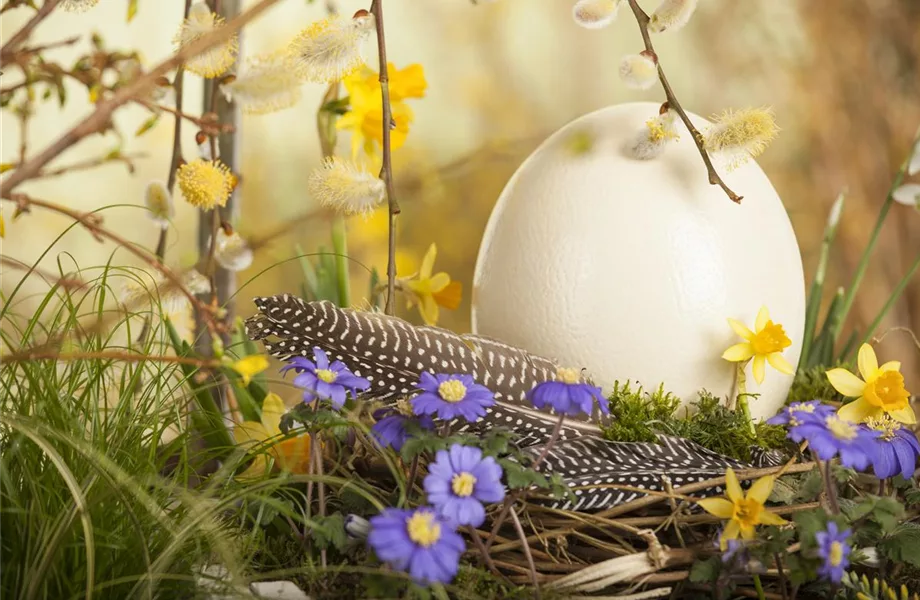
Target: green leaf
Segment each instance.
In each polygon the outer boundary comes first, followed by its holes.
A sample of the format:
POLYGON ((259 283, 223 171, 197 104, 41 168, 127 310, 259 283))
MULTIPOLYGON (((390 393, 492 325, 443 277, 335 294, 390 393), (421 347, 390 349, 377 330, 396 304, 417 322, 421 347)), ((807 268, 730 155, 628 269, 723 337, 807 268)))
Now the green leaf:
POLYGON ((139 137, 155 127, 159 120, 160 116, 156 114, 148 118, 136 131, 134 136, 139 137))
POLYGON ((702 561, 698 560, 692 565, 689 577, 690 581, 694 583, 700 583, 715 582, 718 578, 722 565, 720 556, 713 556, 708 559, 702 561))
POLYGON ((799 535, 800 540, 806 545, 810 544, 814 545, 815 536, 818 531, 822 530, 826 527, 827 519, 827 512, 820 508, 809 510, 793 514, 793 520, 796 525, 796 529, 799 535))
POLYGON ((128 4, 127 13, 127 22, 129 23, 133 20, 137 13, 138 9, 138 0, 129 0, 128 4))
POLYGON ((550 485, 545 476, 529 468, 521 466, 520 464, 509 459, 499 459, 498 462, 504 470, 506 477, 507 484, 510 489, 525 489, 534 486, 543 489, 549 488, 550 485))
POLYGON ((920 525, 910 522, 905 522, 898 525, 891 533, 880 540, 877 547, 883 554, 892 560, 900 562, 905 562, 920 568, 920 525))
POLYGON ((905 510, 903 506, 897 499, 889 497, 883 497, 877 499, 875 507, 872 513, 872 517, 881 527, 883 532, 888 533, 893 532, 905 518, 905 510))
POLYGON ((344 527, 344 518, 339 512, 323 517, 317 515, 313 517, 314 526, 311 530, 311 536, 313 540, 319 548, 328 548, 333 547, 338 550, 343 550, 346 546, 348 541, 344 527))

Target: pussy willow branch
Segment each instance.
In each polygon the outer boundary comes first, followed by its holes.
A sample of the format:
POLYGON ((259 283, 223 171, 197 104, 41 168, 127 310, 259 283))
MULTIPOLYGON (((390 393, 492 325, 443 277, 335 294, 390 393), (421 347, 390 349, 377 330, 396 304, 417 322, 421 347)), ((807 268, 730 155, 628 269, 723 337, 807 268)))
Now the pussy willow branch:
POLYGON ((104 128, 117 108, 135 98, 143 96, 155 86, 158 79, 185 61, 225 41, 236 32, 280 0, 262 0, 249 10, 228 22, 223 26, 204 35, 183 47, 175 54, 132 83, 119 90, 109 98, 100 102, 92 113, 40 153, 28 161, 10 175, 0 186, 0 197, 9 198, 13 190, 22 183, 32 178, 53 159, 84 138, 104 128))
POLYGON ((732 191, 724 182, 716 171, 708 154, 703 145, 703 139, 701 134, 692 123, 676 97, 669 83, 653 46, 648 29, 649 17, 638 4, 636 0, 628 0, 630 6, 638 24, 646 50, 655 56, 659 79, 665 93, 669 107, 677 113, 689 132, 700 153, 707 170, 710 184, 720 186, 733 202, 740 203, 743 198, 732 191))
POLYGON ((110 156, 108 155, 84 160, 50 170, 42 170, 35 178, 45 179, 64 175, 73 172, 88 170, 113 162, 120 162, 125 164, 129 171, 133 172, 135 167, 134 160, 148 157, 147 153, 120 153, 110 156))
POLYGON ((45 0, 44 4, 29 21, 6 42, 0 49, 0 67, 5 66, 19 45, 25 41, 30 36, 32 32, 56 7, 61 0, 45 0))
POLYGON ((385 305, 385 313, 389 315, 395 314, 395 305, 394 301, 396 268, 395 258, 396 248, 395 231, 396 217, 400 212, 393 181, 391 139, 392 115, 388 82, 388 70, 382 4, 383 0, 374 0, 369 11, 374 15, 376 28, 379 64, 379 80, 381 88, 382 102, 382 166, 379 177, 385 181, 389 214, 388 227, 387 295, 385 305))
POLYGON ((2 255, 0 255, 0 264, 6 265, 13 268, 26 271, 26 277, 32 275, 36 275, 48 282, 66 289, 80 290, 88 285, 75 275, 69 275, 59 276, 50 272, 42 270, 33 265, 30 265, 17 259, 2 255))
POLYGON ((212 309, 198 300, 195 296, 183 283, 180 277, 173 271, 151 256, 132 242, 101 226, 101 217, 90 213, 80 213, 74 210, 47 201, 36 199, 21 193, 16 193, 6 200, 16 202, 18 212, 27 211, 32 207, 38 207, 67 216, 78 222, 98 239, 105 238, 116 243, 148 264, 158 271, 190 300, 194 306, 208 315, 212 314, 212 309))

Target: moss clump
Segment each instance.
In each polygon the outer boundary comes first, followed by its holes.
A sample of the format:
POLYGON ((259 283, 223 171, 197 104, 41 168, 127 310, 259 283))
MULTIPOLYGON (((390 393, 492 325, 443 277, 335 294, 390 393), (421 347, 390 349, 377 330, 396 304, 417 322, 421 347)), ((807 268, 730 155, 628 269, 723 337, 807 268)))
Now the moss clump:
MULTIPOLYGON (((534 597, 532 586, 510 586, 493 575, 488 570, 471 566, 461 565, 459 572, 451 587, 464 590, 463 598, 471 598, 495 600, 528 600, 534 597)), ((546 600, 560 597, 550 590, 543 590, 542 597, 546 600)))
MULTIPOLYGON (((798 370, 787 398, 787 404, 795 402, 805 402, 815 400, 843 402, 843 397, 834 389, 826 375, 826 371, 831 367, 817 366, 798 370)), ((846 364, 835 365, 843 368, 852 369, 852 365, 846 364)))
POLYGON ((694 410, 680 410, 680 400, 660 386, 652 393, 647 392, 640 386, 633 390, 629 382, 622 385, 616 382, 609 400, 613 421, 604 431, 606 438, 616 441, 641 442, 655 442, 657 434, 673 435, 690 440, 721 454, 746 461, 751 460, 751 446, 758 446, 769 449, 785 447, 785 433, 781 427, 758 423, 753 434, 744 416, 740 411, 733 411, 724 406, 720 399, 704 390, 694 404, 694 410))

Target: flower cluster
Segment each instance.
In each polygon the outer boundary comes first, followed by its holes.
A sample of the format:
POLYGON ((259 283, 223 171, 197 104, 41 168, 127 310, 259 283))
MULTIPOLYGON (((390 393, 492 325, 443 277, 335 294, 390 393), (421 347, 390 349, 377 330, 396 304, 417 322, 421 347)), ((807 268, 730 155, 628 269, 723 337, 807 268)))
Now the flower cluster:
POLYGON ((304 388, 303 402, 311 402, 316 399, 329 400, 336 409, 341 409, 345 403, 349 392, 355 398, 358 391, 366 391, 370 386, 370 380, 354 375, 341 361, 330 362, 325 352, 319 348, 313 348, 314 361, 309 360, 305 357, 294 357, 281 370, 282 374, 292 369, 298 374, 293 381, 295 385, 304 388))

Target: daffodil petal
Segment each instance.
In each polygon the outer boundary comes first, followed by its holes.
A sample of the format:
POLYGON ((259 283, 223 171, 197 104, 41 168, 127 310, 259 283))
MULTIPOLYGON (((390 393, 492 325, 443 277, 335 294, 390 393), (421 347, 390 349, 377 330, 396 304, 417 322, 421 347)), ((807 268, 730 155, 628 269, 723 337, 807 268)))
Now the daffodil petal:
POLYGON ((730 540, 739 538, 740 526, 738 522, 734 520, 730 520, 726 525, 721 536, 720 546, 723 551, 727 549, 727 542, 730 540))
POLYGON ((753 540, 755 537, 755 530, 754 526, 748 525, 741 525, 740 528, 741 538, 745 540, 753 540))
POLYGON ((831 384, 838 392, 847 397, 858 397, 862 395, 865 389, 865 382, 852 373, 842 368, 836 368, 827 371, 826 375, 831 384))
POLYGON ((778 515, 767 510, 763 510, 759 515, 759 519, 762 524, 780 526, 789 522, 778 515))
POLYGON ((443 272, 439 272, 431 277, 429 280, 429 284, 431 293, 436 293, 441 291, 450 284, 450 278, 448 274, 443 272))
POLYGON ((764 355, 758 355, 754 357, 752 364, 752 371, 755 381, 759 384, 763 383, 765 376, 765 365, 766 361, 764 355))
POLYGON ((766 355, 766 359, 771 366, 778 371, 791 376, 794 372, 794 368, 779 351, 766 355))
POLYGON ((773 476, 765 476, 754 482, 747 494, 747 498, 756 502, 762 505, 766 502, 770 495, 774 486, 775 480, 773 476))
POLYGON ((858 369, 864 380, 868 380, 875 375, 878 370, 878 360, 875 352, 871 345, 867 344, 863 344, 859 349, 857 361, 858 369))
POLYGON ((277 436, 281 434, 280 425, 281 418, 284 413, 286 408, 282 399, 276 393, 268 393, 263 401, 261 422, 266 432, 272 437, 277 436))
POLYGON ((758 332, 762 331, 770 319, 770 315, 768 310, 766 306, 762 306, 758 312, 755 323, 755 331, 758 332))
POLYGON ((868 418, 881 416, 883 412, 880 408, 874 406, 861 397, 843 406, 839 409, 837 415, 841 418, 856 423, 865 422, 868 418))
POLYGON ((752 357, 754 353, 752 345, 749 343, 745 342, 743 343, 736 344, 730 347, 723 353, 722 358, 728 361, 735 362, 739 362, 744 361, 752 357))
POLYGON ((901 365, 901 361, 888 361, 880 366, 879 369, 880 372, 893 371, 900 371, 901 365))
POLYGON ((717 517, 724 519, 731 519, 734 513, 734 505, 728 499, 717 497, 715 498, 708 498, 697 501, 697 504, 707 512, 717 517))
POLYGON ((419 270, 419 279, 430 279, 431 277, 434 264, 437 254, 437 248, 435 243, 432 242, 423 258, 421 266, 419 270))
POLYGON ((426 325, 436 325, 439 317, 439 309, 437 304, 432 296, 429 294, 420 298, 419 308, 419 312, 426 325))
POLYGON ((749 328, 740 321, 732 318, 727 318, 728 322, 735 333, 744 339, 750 341, 756 335, 749 328))
POLYGON ((236 476, 237 479, 245 480, 258 478, 264 476, 268 468, 268 458, 263 454, 259 454, 254 457, 252 462, 246 470, 236 476))
POLYGON ((233 429, 234 439, 237 445, 244 446, 258 444, 270 437, 262 423, 247 421, 236 425, 233 429))
POLYGON ((726 471, 726 495, 730 501, 737 503, 744 499, 744 495, 739 482, 735 473, 730 467, 726 471))
POLYGON ((908 406, 901 409, 895 410, 888 413, 892 418, 904 424, 913 425, 917 423, 917 417, 912 407, 908 406))

